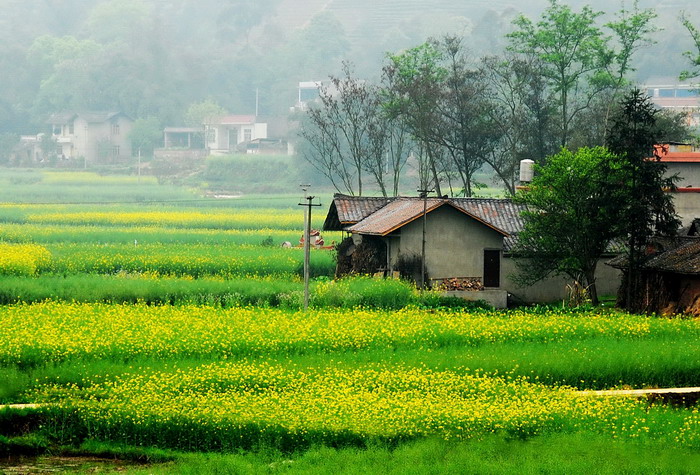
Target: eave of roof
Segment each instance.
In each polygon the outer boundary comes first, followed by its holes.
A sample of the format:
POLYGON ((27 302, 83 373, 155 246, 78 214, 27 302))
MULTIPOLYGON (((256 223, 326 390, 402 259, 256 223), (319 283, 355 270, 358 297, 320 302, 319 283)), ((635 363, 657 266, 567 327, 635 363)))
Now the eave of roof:
POLYGON ((430 199, 424 200, 417 198, 400 198, 391 202, 376 212, 354 225, 348 228, 350 232, 369 235, 385 236, 410 223, 421 217, 424 211, 428 214, 444 205, 448 205, 454 209, 499 233, 505 237, 509 237, 510 233, 464 206, 459 206, 453 199, 430 199))
MULTIPOLYGON (((696 236, 679 236, 675 237, 657 237, 652 244, 652 254, 648 256, 641 266, 642 270, 683 275, 700 275, 700 237, 696 236)), ((619 269, 626 269, 628 266, 628 258, 627 254, 622 254, 610 261, 606 264, 619 269)))
POLYGON ((660 161, 663 163, 700 163, 700 152, 669 152, 662 155, 660 161))
POLYGON ((340 194, 335 194, 322 229, 329 231, 341 231, 350 226, 364 219, 384 206, 395 198, 375 197, 359 197, 340 194))
POLYGON ((232 115, 230 116, 224 116, 219 119, 218 124, 223 125, 251 125, 256 123, 256 116, 252 115, 232 115))
POLYGON ((122 112, 116 111, 86 111, 72 112, 68 111, 50 115, 48 122, 52 124, 65 124, 79 117, 89 123, 96 123, 105 122, 113 119, 116 117, 122 116, 132 121, 130 117, 122 112))
POLYGON ((405 198, 400 198, 387 204, 377 211, 347 229, 350 232, 359 234, 370 235, 385 236, 422 216, 424 209, 424 205, 427 214, 443 205, 445 201, 441 199, 429 199, 424 201, 420 200, 405 198))
POLYGON ((200 127, 165 127, 163 132, 170 133, 200 133, 202 132, 202 128, 200 127))

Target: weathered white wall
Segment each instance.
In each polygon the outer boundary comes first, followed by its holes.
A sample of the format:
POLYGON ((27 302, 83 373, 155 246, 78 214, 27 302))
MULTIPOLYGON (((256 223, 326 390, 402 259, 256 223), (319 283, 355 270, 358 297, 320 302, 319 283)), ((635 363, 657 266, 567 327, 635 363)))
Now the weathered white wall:
MULTIPOLYGON (((700 193, 696 192, 673 192, 672 195, 676 212, 681 218, 683 226, 689 226, 695 218, 700 218, 700 193)), ((700 188, 700 181, 698 181, 697 187, 700 188)))
POLYGON ((700 188, 700 164, 696 163, 674 162, 664 162, 667 168, 666 176, 672 176, 676 174, 678 175, 680 179, 676 184, 677 187, 682 188, 691 187, 696 188, 700 188))
MULTIPOLYGON (((503 238, 501 234, 457 210, 449 206, 445 205, 427 214, 426 231, 426 267, 430 278, 435 279, 455 277, 483 277, 484 257, 484 249, 493 249, 502 250, 503 238)), ((397 259, 399 254, 420 256, 422 244, 422 216, 401 228, 398 246, 392 241, 392 258, 397 259)), ((392 264, 396 266, 396 259, 392 264)))
MULTIPOLYGON (((555 277, 549 278, 527 287, 519 287, 512 278, 517 273, 516 260, 507 256, 502 262, 501 273, 502 285, 515 297, 516 301, 522 301, 530 303, 543 303, 561 301, 568 298, 568 292, 567 285, 572 284, 571 280, 565 277, 555 277)), ((610 295, 616 295, 621 281, 621 272, 617 269, 604 264, 612 258, 608 257, 599 260, 596 270, 596 286, 599 297, 610 295)))

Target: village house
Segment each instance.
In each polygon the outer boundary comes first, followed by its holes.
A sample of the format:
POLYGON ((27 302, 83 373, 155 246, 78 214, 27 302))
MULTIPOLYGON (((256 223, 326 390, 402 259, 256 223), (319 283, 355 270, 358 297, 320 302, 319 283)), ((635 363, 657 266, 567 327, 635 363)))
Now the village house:
POLYGON ((267 123, 258 123, 255 115, 230 115, 210 120, 204 124, 205 145, 212 155, 216 155, 227 154, 238 150, 239 145, 246 145, 254 140, 267 138, 267 123))
POLYGON ((673 77, 658 77, 650 79, 644 87, 653 104, 660 108, 684 114, 686 124, 690 127, 696 127, 700 126, 700 93, 696 85, 689 83, 682 83, 673 77))
POLYGON ((86 111, 84 112, 66 112, 54 114, 48 120, 52 130, 52 137, 56 142, 58 148, 57 155, 62 159, 84 159, 88 164, 105 163, 114 163, 132 156, 131 144, 129 136, 133 122, 131 118, 121 112, 99 111, 86 111))
POLYGON ((700 151, 688 144, 676 144, 672 143, 657 147, 657 153, 661 156, 660 160, 667 168, 667 176, 676 176, 680 179, 676 184, 677 189, 670 191, 672 195, 676 212, 681 218, 683 226, 689 226, 695 218, 700 218, 700 151))
MULTIPOLYGON (((657 237, 647 247, 639 272, 640 285, 631 297, 634 306, 645 312, 667 315, 682 313, 700 316, 700 220, 695 220, 690 226, 684 229, 680 236, 672 237, 657 237)), ((609 264, 624 271, 627 269, 627 259, 624 255, 612 260, 609 264)))
MULTIPOLYGON (((463 198, 423 198, 403 197, 396 198, 356 197, 337 194, 332 201, 323 230, 346 231, 352 239, 352 245, 340 246, 339 267, 344 259, 351 259, 355 253, 358 260, 375 261, 375 271, 382 271, 389 275, 409 275, 418 282, 424 242, 426 283, 445 286, 460 292, 460 296, 474 300, 483 300, 497 307, 504 307, 510 302, 530 303, 559 301, 568 297, 568 280, 562 277, 554 277, 527 287, 521 287, 514 280, 517 256, 512 254, 518 233, 522 229, 521 206, 507 199, 463 198), (373 247, 374 251, 368 252, 365 247, 373 247)), ((597 286, 600 295, 615 295, 621 282, 619 270, 601 264, 607 259, 602 257, 597 272, 597 286)))

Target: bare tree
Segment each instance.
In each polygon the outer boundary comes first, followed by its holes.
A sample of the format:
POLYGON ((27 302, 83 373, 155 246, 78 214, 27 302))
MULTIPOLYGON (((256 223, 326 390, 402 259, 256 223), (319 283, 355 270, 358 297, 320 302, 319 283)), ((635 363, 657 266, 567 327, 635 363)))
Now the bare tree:
POLYGON ((498 130, 499 141, 485 158, 486 163, 492 168, 510 194, 515 192, 520 160, 527 158, 543 164, 545 157, 555 153, 558 147, 552 138, 556 136, 554 120, 555 109, 545 79, 541 74, 539 62, 534 56, 507 54, 503 57, 493 57, 483 58, 482 65, 485 79, 488 86, 488 94, 490 105, 491 125, 498 130))
POLYGON ((386 120, 388 134, 386 146, 386 150, 388 170, 392 183, 392 192, 393 196, 398 196, 399 192, 400 179, 402 172, 415 145, 415 142, 406 125, 399 120, 387 116, 386 120))
POLYGON ((343 63, 343 77, 331 77, 329 86, 320 89, 319 104, 311 106, 301 127, 300 135, 306 142, 303 153, 305 158, 322 173, 329 178, 338 191, 344 191, 352 195, 363 195, 364 176, 367 171, 374 177, 385 196, 386 190, 380 161, 385 147, 387 134, 378 89, 371 84, 353 77, 351 64, 343 63))
POLYGON ((461 184, 461 192, 466 196, 473 195, 474 175, 483 165, 486 157, 497 141, 498 130, 493 127, 488 113, 489 105, 485 98, 485 87, 481 70, 473 68, 460 37, 446 36, 439 40, 432 39, 420 46, 389 58, 389 62, 384 69, 384 80, 388 97, 387 108, 404 123, 421 146, 428 168, 432 172, 434 187, 438 194, 442 194, 441 185, 447 182, 452 193, 452 179, 457 178, 461 184), (449 163, 439 162, 437 157, 449 156, 449 163))

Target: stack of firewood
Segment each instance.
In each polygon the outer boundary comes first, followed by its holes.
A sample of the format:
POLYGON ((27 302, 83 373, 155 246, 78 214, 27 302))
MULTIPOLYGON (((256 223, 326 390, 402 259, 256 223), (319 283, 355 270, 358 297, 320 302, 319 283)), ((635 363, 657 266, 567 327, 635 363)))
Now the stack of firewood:
POLYGON ((473 278, 456 278, 442 279, 441 286, 443 288, 447 291, 477 291, 485 289, 480 278, 475 277, 473 278))

